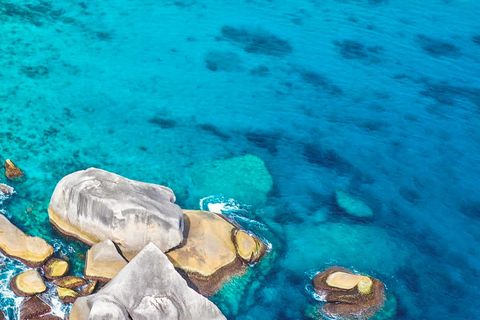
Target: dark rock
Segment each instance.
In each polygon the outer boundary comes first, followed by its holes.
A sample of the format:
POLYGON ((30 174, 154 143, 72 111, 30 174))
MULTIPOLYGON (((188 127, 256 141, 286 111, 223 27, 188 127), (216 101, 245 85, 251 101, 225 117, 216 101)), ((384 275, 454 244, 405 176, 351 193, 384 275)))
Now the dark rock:
POLYGON ((322 311, 327 317, 336 318, 340 317, 346 319, 366 319, 370 317, 382 307, 385 301, 384 286, 380 281, 371 277, 354 274, 349 270, 341 267, 331 267, 317 274, 313 280, 313 284, 316 291, 326 302, 323 307, 322 311))
POLYGON ((51 307, 38 297, 37 296, 33 296, 22 301, 19 308, 20 320, 25 320, 35 318, 46 314, 51 312, 51 307))

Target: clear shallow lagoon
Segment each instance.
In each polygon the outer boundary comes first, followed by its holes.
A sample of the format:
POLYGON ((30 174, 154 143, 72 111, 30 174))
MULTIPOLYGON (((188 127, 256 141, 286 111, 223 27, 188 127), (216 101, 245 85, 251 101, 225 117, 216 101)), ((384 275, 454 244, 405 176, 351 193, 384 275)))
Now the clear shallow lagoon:
MULTIPOLYGON (((478 319, 480 284, 480 166, 480 33, 480 2, 455 0, 445 1, 354 0, 332 1, 179 1, 0 1, 0 159, 10 158, 28 174, 27 182, 12 185, 18 193, 1 205, 12 222, 28 233, 45 237, 60 251, 78 264, 73 271, 82 272, 81 262, 87 247, 63 239, 50 228, 46 208, 56 183, 67 173, 94 166, 115 172, 129 178, 166 185, 175 191, 179 206, 195 209, 200 206, 191 177, 196 163, 250 154, 262 158, 273 178, 274 187, 265 204, 231 211, 272 244, 271 254, 242 278, 236 279, 213 298, 229 319, 307 319, 311 306, 317 303, 311 293, 310 275, 331 265, 342 265, 380 278, 397 301, 396 319, 478 319), (334 204, 333 193, 340 188, 360 197, 375 211, 373 221, 354 220, 342 214, 334 204)), ((15 320, 14 301, 6 294, 7 270, 19 270, 20 264, 1 258, 2 307, 15 320)))

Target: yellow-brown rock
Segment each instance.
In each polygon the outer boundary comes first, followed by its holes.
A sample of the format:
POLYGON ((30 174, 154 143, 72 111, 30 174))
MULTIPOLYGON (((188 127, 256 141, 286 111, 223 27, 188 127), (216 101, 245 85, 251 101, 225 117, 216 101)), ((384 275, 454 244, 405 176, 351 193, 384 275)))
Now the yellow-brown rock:
POLYGON ((68 273, 69 269, 69 267, 68 263, 64 260, 56 258, 50 258, 45 264, 43 267, 44 275, 47 279, 56 279, 64 276, 68 273))
POLYGON ((239 230, 235 236, 235 242, 238 254, 246 263, 253 263, 259 261, 267 251, 267 247, 261 240, 254 236, 249 234, 243 230, 239 230))
POLYGON ((108 240, 105 240, 94 245, 87 253, 84 274, 87 279, 98 280, 103 282, 107 282, 113 278, 123 267, 127 265, 127 262, 120 254, 112 241, 108 240))
POLYGON ((5 162, 4 167, 5 165, 5 175, 8 179, 12 180, 20 178, 24 176, 23 172, 9 159, 8 158, 5 162))
POLYGON ((44 281, 39 273, 35 269, 31 269, 17 275, 11 280, 10 285, 10 289, 18 296, 31 296, 46 291, 46 286, 44 281))
POLYGON ((174 265, 185 272, 189 279, 201 294, 209 296, 216 292, 226 280, 232 276, 243 273, 252 259, 263 256, 263 253, 258 254, 260 246, 256 239, 243 231, 241 231, 238 241, 234 235, 240 232, 237 227, 221 215, 212 212, 192 210, 184 210, 185 230, 185 240, 182 246, 167 253, 167 255, 174 265), (241 253, 237 252, 237 247, 241 249, 241 253))
POLYGON ((73 290, 57 286, 57 292, 58 296, 63 303, 73 303, 79 296, 79 294, 73 290))
POLYGON ((53 283, 58 286, 69 289, 75 289, 85 285, 88 283, 86 280, 80 277, 74 276, 67 276, 54 280, 53 283))
POLYGON ((53 247, 41 238, 28 236, 15 226, 4 216, 0 214, 0 251, 6 255, 17 259, 30 267, 41 267, 47 259, 53 254, 53 247))

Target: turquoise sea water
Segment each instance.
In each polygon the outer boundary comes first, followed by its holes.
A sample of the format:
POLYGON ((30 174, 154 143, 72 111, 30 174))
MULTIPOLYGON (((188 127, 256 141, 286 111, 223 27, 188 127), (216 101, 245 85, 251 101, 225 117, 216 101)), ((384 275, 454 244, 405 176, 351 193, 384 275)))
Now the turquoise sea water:
MULTIPOLYGON (((10 183, 17 193, 0 205, 5 214, 25 232, 43 237, 55 245, 58 255, 67 256, 74 264, 74 272, 79 274, 86 247, 58 236, 49 225, 46 209, 56 183, 68 173, 94 166, 134 179, 166 185, 174 190, 180 207, 198 209, 201 199, 191 179, 199 163, 250 154, 263 158, 275 184, 265 204, 234 203, 227 212, 271 242, 271 253, 245 276, 234 280, 212 299, 229 319, 307 319, 316 302, 311 290, 311 275, 329 266, 340 265, 375 276, 384 282, 392 302, 396 299, 396 312, 392 319, 477 319, 480 312, 480 208, 479 170, 480 128, 480 2, 464 0, 413 1, 407 0, 272 0, 226 1, 196 0, 26 1, 0 0, 0 159, 12 158, 28 175, 26 182, 10 183), (350 219, 336 207, 332 197, 337 189, 346 190, 364 200, 375 211, 373 220, 350 219)), ((22 265, 2 257, 0 264, 1 307, 15 320, 18 303, 8 292, 7 281, 22 265)), ((211 203, 226 201, 212 194, 211 203)))

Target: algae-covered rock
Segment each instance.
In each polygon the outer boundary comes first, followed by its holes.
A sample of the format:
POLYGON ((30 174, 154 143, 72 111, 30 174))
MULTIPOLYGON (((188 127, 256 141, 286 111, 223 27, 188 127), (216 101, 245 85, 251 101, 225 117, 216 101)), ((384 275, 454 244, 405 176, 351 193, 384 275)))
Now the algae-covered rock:
POLYGON ((338 206, 348 214, 354 217, 363 218, 373 218, 373 212, 370 207, 369 207, 361 200, 342 190, 337 190, 335 193, 335 198, 338 206))
POLYGON ((127 265, 127 261, 123 258, 117 250, 113 242, 109 240, 105 240, 96 244, 90 249, 87 251, 85 267, 84 273, 86 278, 106 282, 113 278, 121 269, 127 265))
POLYGON ((5 170, 5 175, 8 179, 13 180, 21 178, 24 176, 23 172, 9 159, 7 159, 4 164, 5 170))
POLYGON ((6 255, 17 259, 30 267, 41 267, 49 257, 53 255, 53 247, 41 238, 28 236, 10 222, 5 216, 0 214, 0 251, 6 255))
POLYGON ((14 276, 10 282, 10 289, 18 296, 31 296, 46 291, 47 288, 44 281, 39 273, 35 269, 31 269, 14 276))
POLYGON ((68 262, 62 259, 54 258, 50 258, 45 264, 42 268, 44 273, 44 276, 48 279, 56 279, 64 276, 68 273, 69 269, 69 267, 68 262))
POLYGON ((247 264, 258 261, 266 252, 266 246, 257 238, 241 231, 221 215, 212 212, 193 210, 184 210, 185 216, 185 228, 186 240, 182 246, 171 251, 167 255, 176 267, 185 271, 188 277, 203 295, 211 295, 217 291, 226 280, 245 271, 247 264), (240 233, 240 239, 236 243, 234 235, 240 233), (237 251, 240 246, 241 254, 237 251))
POLYGON ((273 180, 267 169, 263 160, 256 156, 248 154, 243 156, 227 159, 202 162, 193 166, 191 175, 193 184, 192 189, 192 194, 198 199, 217 194, 221 194, 228 198, 232 198, 249 205, 257 206, 265 203, 267 196, 273 185, 273 180))
POLYGON ((108 239, 117 244, 125 257, 130 260, 149 242, 155 243, 161 250, 166 251, 178 245, 183 239, 183 214, 181 208, 175 204, 175 196, 172 190, 166 187, 127 179, 113 173, 98 169, 91 168, 67 175, 58 183, 52 196, 48 210, 50 221, 60 232, 78 239, 89 245, 108 239))
POLYGON ((176 319, 189 320, 227 320, 213 303, 190 288, 161 250, 151 242, 133 259, 108 283, 95 294, 85 297, 78 298, 72 307, 69 320, 129 319, 128 315, 133 319, 155 320, 160 319, 172 320, 176 319))
POLYGON ((321 307, 324 314, 330 318, 355 319, 367 319, 374 315, 383 306, 385 299, 385 289, 383 284, 378 280, 371 277, 354 274, 347 269, 339 267, 331 267, 319 273, 314 277, 313 282, 315 290, 322 298, 326 303, 321 307))

